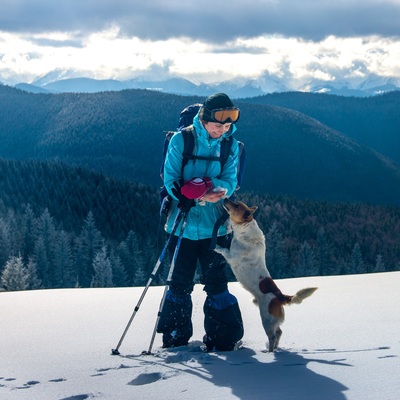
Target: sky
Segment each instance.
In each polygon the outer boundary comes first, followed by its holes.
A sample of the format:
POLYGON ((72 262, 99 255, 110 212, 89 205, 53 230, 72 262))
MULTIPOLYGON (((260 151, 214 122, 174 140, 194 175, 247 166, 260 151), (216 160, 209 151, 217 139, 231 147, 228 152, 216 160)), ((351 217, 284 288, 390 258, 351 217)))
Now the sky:
POLYGON ((283 333, 278 351, 271 353, 265 353, 266 336, 262 328, 259 313, 249 294, 237 283, 230 283, 230 291, 237 296, 243 317, 245 332, 241 349, 232 352, 206 353, 201 351, 204 293, 201 285, 196 285, 193 295, 193 316, 194 334, 188 346, 172 350, 160 349, 161 335, 157 334, 149 356, 140 354, 148 350, 164 287, 150 287, 119 349, 121 356, 111 355, 111 349, 115 348, 142 293, 144 288, 63 289, 0 293, 0 398, 10 400, 83 400, 87 399, 116 400, 140 399, 191 400, 247 399, 256 400, 398 400, 400 391, 400 311, 396 302, 400 280, 400 271, 376 274, 301 278, 277 280, 277 284, 284 293, 291 294, 304 287, 317 286, 318 290, 301 304, 286 307, 286 320, 282 326, 283 333))
POLYGON ((339 79, 360 82, 370 75, 400 78, 400 0, 229 0, 176 1, 154 0, 150 1, 124 0, 2 0, 0 6, 0 81, 9 84, 32 81, 54 70, 66 70, 69 77, 85 76, 94 78, 126 80, 140 76, 157 76, 161 79, 170 76, 180 76, 195 82, 213 83, 237 77, 249 78, 272 77, 283 79, 292 87, 301 86, 312 80, 333 81, 339 79))

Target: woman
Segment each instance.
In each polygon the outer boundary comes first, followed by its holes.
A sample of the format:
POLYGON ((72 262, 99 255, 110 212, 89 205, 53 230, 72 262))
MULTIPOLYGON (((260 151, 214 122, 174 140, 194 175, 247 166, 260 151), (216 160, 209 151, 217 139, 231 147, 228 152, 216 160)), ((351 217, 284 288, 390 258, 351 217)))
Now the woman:
MULTIPOLYGON (((243 324, 237 300, 228 290, 228 281, 226 272, 227 264, 222 256, 209 249, 213 233, 214 226, 221 215, 223 198, 233 195, 237 185, 237 173, 239 158, 239 147, 237 141, 233 139, 229 156, 223 166, 218 162, 221 149, 221 141, 234 134, 240 111, 225 93, 216 93, 206 99, 193 121, 193 132, 195 139, 194 153, 198 158, 189 161, 181 171, 184 145, 182 134, 178 132, 171 139, 165 159, 164 172, 164 184, 173 200, 165 228, 169 235, 172 231, 177 215, 181 212, 188 212, 186 224, 171 279, 156 332, 163 333, 163 347, 174 347, 186 345, 193 333, 191 317, 192 311, 191 293, 194 285, 193 281, 197 265, 201 266, 201 281, 207 294, 204 306, 204 321, 205 335, 203 339, 208 351, 224 351, 233 350, 236 343, 243 337, 243 324), (181 187, 178 182, 185 182, 181 187)), ((217 244, 222 247, 228 247, 230 243, 230 228, 228 222, 219 228, 218 233, 217 244)), ((176 246, 177 235, 171 239, 171 251, 176 246)), ((178 226, 175 235, 181 230, 178 226)))

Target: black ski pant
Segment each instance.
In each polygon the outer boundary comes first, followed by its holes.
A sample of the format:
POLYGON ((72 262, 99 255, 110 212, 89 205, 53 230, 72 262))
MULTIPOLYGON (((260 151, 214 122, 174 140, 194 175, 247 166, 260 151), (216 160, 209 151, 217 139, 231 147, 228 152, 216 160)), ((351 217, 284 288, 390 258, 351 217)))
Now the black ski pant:
MULTIPOLYGON (((224 258, 219 254, 209 249, 211 239, 193 240, 182 238, 166 298, 157 329, 158 333, 163 333, 163 341, 164 347, 178 346, 187 344, 193 333, 191 317, 192 311, 191 294, 193 290, 195 273, 198 265, 201 269, 201 282, 207 295, 204 307, 204 326, 206 334, 203 340, 209 349, 214 348, 228 350, 243 336, 243 324, 237 299, 228 290, 227 270, 229 266, 224 258)), ((230 247, 230 235, 218 237, 217 244, 222 247, 230 247)), ((172 237, 169 248, 169 258, 172 259, 178 237, 172 237)))

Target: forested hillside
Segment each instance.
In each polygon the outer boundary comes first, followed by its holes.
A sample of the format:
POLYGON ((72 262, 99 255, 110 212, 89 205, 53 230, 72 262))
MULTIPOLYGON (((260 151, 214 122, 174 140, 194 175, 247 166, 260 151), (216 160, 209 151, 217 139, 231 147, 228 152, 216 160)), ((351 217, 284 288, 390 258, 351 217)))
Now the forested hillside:
MULTIPOLYGON (((165 238, 162 229, 163 221, 158 214, 158 192, 150 186, 118 180, 78 167, 72 167, 62 163, 31 161, 13 161, 0 159, 0 286, 9 290, 83 286, 120 286, 145 284, 165 243, 165 238)), ((259 207, 256 217, 267 238, 267 262, 273 276, 277 278, 313 275, 323 275, 400 270, 400 208, 354 204, 318 202, 295 199, 291 197, 240 192, 239 197, 247 203, 259 207)), ((167 263, 165 263, 153 283, 158 284, 165 282, 167 263)))
POLYGON ((76 284, 88 287, 94 275, 94 258, 104 247, 115 271, 114 285, 123 285, 128 282, 132 283, 135 274, 139 274, 153 258, 157 248, 158 214, 157 192, 153 188, 140 184, 121 181, 78 167, 72 167, 52 162, 0 160, 0 271, 11 258, 21 256, 26 266, 32 261, 36 266, 38 277, 44 287, 72 287, 76 284))
MULTIPOLYGON (((180 111, 189 104, 205 100, 201 98, 179 96, 143 90, 132 90, 87 94, 32 94, 1 85, 0 90, 0 156, 9 159, 25 159, 59 160, 69 164, 87 167, 112 177, 150 185, 155 188, 161 184, 158 172, 161 159, 161 149, 165 130, 175 129, 180 111)), ((252 104, 245 102, 236 102, 242 111, 236 137, 246 143, 246 171, 242 189, 267 194, 289 195, 305 199, 357 202, 387 205, 400 204, 400 170, 398 164, 335 130, 304 114, 288 109, 268 105, 252 104)), ((375 111, 383 118, 385 110, 380 106, 375 111)), ((386 130, 378 135, 394 135, 393 130, 386 130)))
POLYGON ((394 91, 379 95, 362 98, 300 92, 277 93, 245 99, 247 103, 279 106, 299 111, 316 119, 326 125, 369 147, 374 149, 400 163, 400 137, 399 133, 400 123, 400 91, 394 91))

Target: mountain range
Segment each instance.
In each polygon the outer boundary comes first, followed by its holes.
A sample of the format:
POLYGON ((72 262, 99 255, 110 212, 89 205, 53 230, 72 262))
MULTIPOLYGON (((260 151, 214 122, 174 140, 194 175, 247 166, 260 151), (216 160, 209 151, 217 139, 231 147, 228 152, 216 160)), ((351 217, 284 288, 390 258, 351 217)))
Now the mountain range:
MULTIPOLYGON (((185 106, 205 99, 197 96, 182 96, 138 89, 92 93, 33 94, 0 84, 0 272, 12 255, 21 254, 26 262, 35 260, 38 278, 45 287, 71 287, 77 284, 88 287, 92 282, 95 257, 101 243, 106 244, 116 286, 145 284, 146 270, 150 274, 162 241, 163 217, 159 215, 158 189, 162 183, 159 175, 165 131, 176 129, 179 113, 185 106), (83 245, 93 237, 98 238, 91 248, 83 245), (57 257, 54 257, 52 243, 57 243, 57 257), (59 264, 58 260, 69 260, 67 264, 59 264)), ((270 270, 278 277, 290 277, 302 274, 337 274, 392 270, 399 268, 400 166, 388 152, 397 149, 400 91, 364 98, 289 92, 234 101, 242 111, 235 136, 245 143, 246 165, 244 179, 237 197, 248 204, 259 206, 258 222, 268 238, 268 242, 280 255, 268 260, 270 270), (381 151, 354 138, 353 128, 364 120, 368 127, 383 141, 381 151), (298 110, 301 106, 312 116, 298 110), (362 261, 355 265, 355 257, 362 261)))
MULTIPOLYGON (((144 183, 156 187, 161 185, 159 174, 164 131, 176 128, 180 111, 189 104, 204 101, 203 97, 189 96, 180 96, 153 91, 135 89, 97 93, 34 94, 6 86, 0 86, 0 157, 24 160, 31 159, 56 160, 93 169, 115 178, 144 183)), ((256 193, 282 194, 325 201, 340 201, 392 205, 400 205, 400 169, 398 161, 383 152, 323 123, 310 115, 290 108, 267 104, 264 97, 237 101, 242 113, 238 126, 237 138, 245 142, 246 154, 246 169, 242 189, 256 193)), ((372 131, 399 154, 399 146, 390 139, 398 136, 400 91, 369 98, 354 98, 346 104, 347 110, 345 118, 350 126, 374 113, 375 117, 370 123, 372 131), (381 124, 386 125, 386 130, 379 130, 381 124)), ((308 94, 299 101, 308 102, 311 109, 313 102, 321 102, 328 96, 333 110, 338 108, 342 100, 340 96, 308 94)), ((296 93, 282 94, 288 104, 296 93)))
POLYGON ((398 127, 400 127, 400 115, 399 92, 395 91, 382 95, 372 96, 365 98, 360 98, 300 92, 282 93, 277 93, 246 99, 248 103, 278 106, 298 111, 309 116, 342 133, 356 141, 385 155, 400 163, 400 137, 398 133, 398 127))
POLYGON ((17 88, 35 93, 42 92, 58 93, 63 92, 85 92, 89 93, 129 89, 149 89, 169 93, 184 95, 195 95, 206 96, 219 91, 229 93, 232 98, 246 98, 273 93, 285 92, 294 90, 315 93, 326 93, 347 96, 355 96, 360 97, 369 96, 396 90, 400 90, 400 79, 395 77, 384 77, 371 74, 362 80, 336 79, 332 81, 315 80, 304 85, 300 88, 295 88, 283 78, 268 73, 253 79, 240 77, 216 83, 194 83, 182 77, 170 77, 162 79, 156 76, 139 76, 135 78, 126 80, 104 79, 98 79, 88 76, 80 76, 77 71, 56 69, 28 83, 22 82, 15 85, 17 88))

